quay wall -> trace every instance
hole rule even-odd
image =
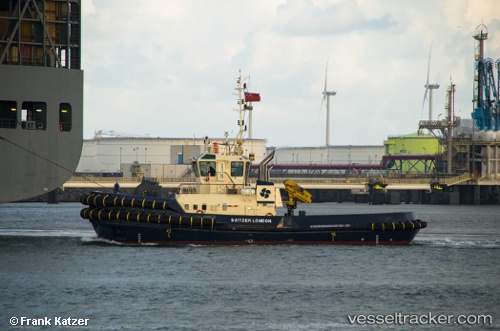
[[[408,189],[396,190],[398,189],[385,190],[371,194],[366,190],[353,189],[311,188],[306,188],[312,195],[313,202],[339,202],[337,203],[349,202],[371,204],[426,204],[477,205],[500,204],[500,185],[454,185],[451,189],[440,192],[433,192],[429,189]],[[64,187],[52,192],[29,199],[23,200],[18,202],[46,202],[50,203],[67,202],[79,202],[82,195],[87,194],[93,191],[113,192],[113,188],[77,187]],[[172,187],[165,187],[161,189],[163,195],[172,195],[176,193],[176,188]],[[132,194],[137,193],[134,187],[121,187],[120,193]],[[286,199],[286,192],[281,188],[282,198]]]

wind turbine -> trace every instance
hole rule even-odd
[[[426,85],[423,86],[426,88],[423,100],[422,109],[422,114],[424,107],[425,101],[427,97],[427,93],[430,89],[429,96],[429,120],[432,120],[432,114],[433,94],[433,89],[437,89],[441,86],[438,84],[429,84],[430,67],[431,55],[432,45],[432,41],[429,53],[428,64],[427,78]]]
[[[327,91],[327,85],[328,63],[329,59],[328,57],[327,61],[325,73],[325,82],[324,86],[322,102],[321,101],[320,111],[326,99],[326,108],[327,112],[326,121],[326,146],[330,146],[330,96],[335,96],[337,92],[335,91]]]

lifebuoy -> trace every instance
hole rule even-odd
[[[267,213],[266,216],[273,216],[272,213]]]
[[[207,183],[210,179],[210,174],[209,172],[205,178],[205,180]]]
[[[201,210],[197,210],[197,213],[200,214],[204,214],[204,211]]]

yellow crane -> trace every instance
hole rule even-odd
[[[293,215],[293,210],[297,208],[298,203],[302,202],[307,203],[312,203],[312,195],[306,190],[292,180],[287,180],[283,183],[286,191],[288,195],[288,200],[284,203],[287,205],[288,215]]]

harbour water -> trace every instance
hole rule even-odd
[[[429,222],[429,226],[420,232],[411,246],[193,246],[171,247],[123,245],[97,240],[89,222],[79,217],[80,203],[50,205],[39,203],[0,204],[0,330],[312,330],[500,330],[500,208],[496,206],[403,205],[393,206],[376,206],[348,203],[324,203],[299,206],[309,213],[339,213],[412,210],[422,219]],[[80,326],[60,326],[68,317],[80,322]],[[44,326],[26,326],[30,324],[51,323]]]

